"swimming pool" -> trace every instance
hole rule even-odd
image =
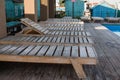
[[[119,37],[120,35],[120,24],[101,24],[106,27],[114,33],[118,35]]]

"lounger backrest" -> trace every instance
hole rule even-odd
[[[40,25],[33,21],[27,18],[23,18],[22,20],[21,18],[21,23],[27,26],[28,27],[32,27],[30,28],[38,32],[38,33],[42,33],[40,32],[44,33],[44,28],[40,26]]]

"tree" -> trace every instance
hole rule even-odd
[[[59,3],[61,7],[64,7],[64,0],[59,0]]]

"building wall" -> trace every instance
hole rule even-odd
[[[107,7],[100,5],[97,6],[93,8],[92,7],[91,13],[92,11],[92,16],[95,17],[104,17],[102,18],[109,17],[115,17],[116,15],[116,10],[112,8],[110,8],[106,6]]]
[[[5,37],[7,35],[6,26],[6,22],[5,9],[5,4],[4,0],[0,0],[0,38]]]
[[[46,21],[49,17],[49,1],[51,0],[41,0],[41,8],[40,6],[41,10],[41,14],[40,12],[41,15],[40,20],[42,21]]]
[[[76,2],[74,2],[74,12],[73,9],[71,0],[65,0],[65,10],[66,16],[72,16],[73,11],[74,13],[74,17],[80,17],[84,15],[84,1],[82,0],[76,0]]]
[[[55,11],[56,7],[55,9],[56,5],[56,1],[54,0],[50,0],[49,3],[49,18],[54,18],[55,16]]]
[[[5,0],[5,4],[6,16],[7,21],[12,21],[23,17],[24,15],[24,8],[23,3],[16,3],[12,1],[14,0]]]
[[[39,0],[24,0],[24,13],[26,18],[30,18],[32,20],[36,22],[38,21],[38,5],[37,1]]]

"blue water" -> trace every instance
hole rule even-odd
[[[104,24],[102,25],[106,27],[114,33],[118,35],[119,37],[120,35],[120,24]]]
[[[65,7],[58,7],[57,6],[56,11],[65,11]]]

